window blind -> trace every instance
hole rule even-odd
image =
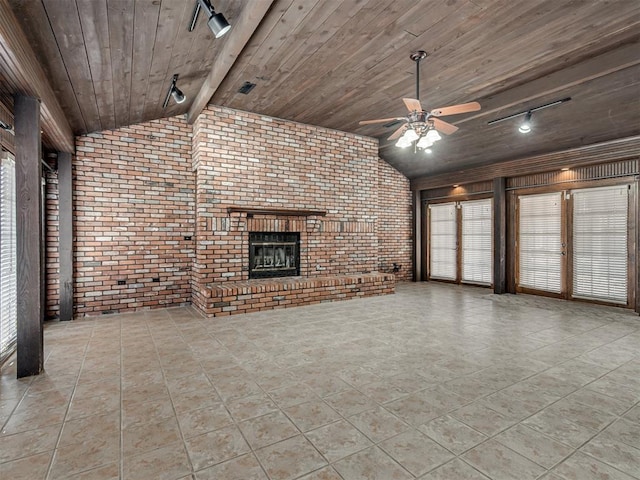
[[[456,207],[456,203],[444,203],[444,204],[429,205],[430,213],[430,277],[438,279],[456,280],[457,274],[457,234]]]
[[[466,201],[461,203],[462,226],[462,281],[472,283],[491,284],[493,280],[492,249],[492,199],[487,199],[473,201]]]
[[[17,333],[16,262],[16,207],[15,174],[15,164],[13,159],[5,155],[1,157],[0,172],[0,364],[14,351]]]
[[[562,192],[554,193],[535,195],[525,195],[519,197],[519,271],[518,286],[548,292],[562,293],[562,245],[561,236]]]
[[[627,225],[628,217],[628,185],[595,188],[573,191],[573,297],[608,301],[623,304],[627,304],[628,259]]]

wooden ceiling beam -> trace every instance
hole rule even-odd
[[[269,9],[274,0],[253,0],[243,8],[239,17],[234,21],[231,29],[225,38],[216,40],[223,43],[219,53],[216,57],[209,73],[188,112],[187,117],[188,124],[193,124],[196,119],[206,106],[213,95],[218,88]]]
[[[46,73],[40,64],[7,0],[0,0],[0,68],[12,94],[16,93],[39,98],[41,102],[41,122],[44,140],[47,146],[58,151],[71,153],[75,152],[75,140],[73,132],[51,86],[48,81]]]

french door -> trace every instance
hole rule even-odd
[[[435,279],[457,281],[457,252],[458,248],[457,205],[455,202],[429,205],[430,220],[429,227],[430,236],[429,241],[430,248],[429,263],[430,264],[429,273],[430,278]]]
[[[564,192],[529,195],[519,197],[518,279],[518,287],[523,290],[527,289],[558,294],[562,293],[563,280],[566,275],[566,265],[562,258],[566,256],[566,244],[563,237],[562,225]]]
[[[435,280],[443,280],[462,283],[469,283],[485,285],[491,285],[493,279],[492,212],[492,199],[488,199],[432,204],[428,206],[429,244],[428,257],[429,261],[428,278]]]
[[[517,258],[516,289],[523,292],[542,293],[563,298],[583,299],[625,305],[629,305],[629,197],[630,185],[624,185],[580,189],[549,193],[517,196]]]

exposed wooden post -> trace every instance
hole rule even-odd
[[[413,191],[413,272],[413,281],[422,281],[422,212],[421,191]]]
[[[14,111],[16,159],[16,202],[17,275],[17,378],[40,374],[42,370],[44,361],[43,348],[43,307],[41,297],[41,167],[40,106],[40,100],[17,94],[14,98]]]
[[[494,293],[499,294],[507,293],[506,277],[507,279],[506,262],[507,249],[506,246],[507,239],[506,230],[507,209],[506,200],[506,179],[503,177],[493,178],[493,275]]]
[[[631,188],[634,194],[635,220],[634,224],[636,236],[635,266],[636,270],[635,293],[635,312],[640,314],[640,237],[640,222],[638,219],[640,215],[640,181],[636,180],[635,188]],[[638,161],[639,165],[640,161]]]
[[[61,321],[73,320],[73,216],[72,193],[72,157],[70,153],[60,152],[58,155],[58,177],[59,199],[59,263],[60,311],[59,315]]]

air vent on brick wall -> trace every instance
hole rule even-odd
[[[245,81],[238,91],[238,93],[245,94],[245,95],[249,93],[256,85],[255,83],[250,83],[252,82]]]

